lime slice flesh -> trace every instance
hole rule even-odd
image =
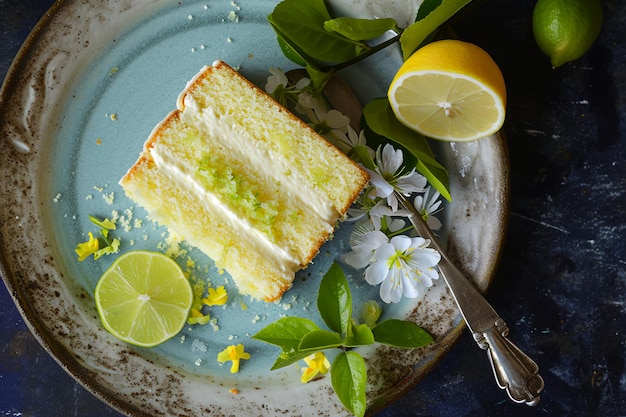
[[[143,251],[131,251],[117,258],[100,279],[95,290],[95,301],[103,326],[112,334],[124,342],[143,347],[153,347],[171,338],[181,331],[186,322],[193,298],[193,293],[189,282],[176,262],[162,253]]]

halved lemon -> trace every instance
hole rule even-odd
[[[103,326],[112,334],[124,342],[143,347],[153,347],[171,338],[181,331],[186,322],[192,304],[193,296],[191,285],[176,262],[162,253],[145,251],[132,251],[119,256],[98,281],[95,291],[95,301]]]
[[[388,98],[395,115],[401,123],[427,137],[449,141],[471,141],[494,134],[502,127],[505,117],[506,89],[503,76],[498,66],[488,53],[474,44],[456,40],[444,40],[431,43],[419,49],[404,62],[392,81],[388,93]]]

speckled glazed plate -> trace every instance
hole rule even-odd
[[[16,303],[37,339],[75,379],[116,409],[133,416],[182,415],[188,416],[329,415],[339,416],[348,414],[333,394],[328,376],[304,385],[299,382],[300,369],[296,366],[269,372],[278,350],[252,340],[250,336],[282,315],[305,316],[320,322],[314,303],[320,278],[333,260],[346,251],[350,227],[341,227],[332,241],[326,244],[312,266],[297,275],[294,286],[279,303],[256,302],[238,295],[226,273],[220,275],[210,259],[183,244],[178,261],[196,278],[229,288],[229,303],[210,312],[217,322],[203,326],[187,326],[179,336],[151,350],[124,345],[101,328],[92,295],[98,278],[114,259],[114,255],[78,263],[73,248],[94,228],[87,216],[117,217],[123,252],[133,249],[172,250],[167,232],[146,219],[146,213],[125,197],[117,182],[135,160],[153,126],[174,108],[176,98],[187,82],[202,66],[222,58],[254,82],[262,85],[270,67],[293,68],[281,55],[266,17],[276,2],[271,0],[210,0],[198,1],[112,0],[107,2],[59,1],[33,31],[11,68],[2,89],[0,108],[0,173],[1,274]],[[491,281],[503,241],[508,201],[508,168],[504,140],[498,135],[470,143],[440,145],[437,152],[450,171],[453,202],[444,210],[445,244],[466,273],[484,290]],[[363,349],[369,372],[368,402],[370,415],[415,385],[449,349],[463,328],[462,321],[443,282],[439,282],[422,297],[385,308],[385,317],[411,318],[434,335],[436,342],[426,348],[406,352],[382,347]],[[382,95],[401,61],[398,51],[390,49],[343,74],[363,102]],[[401,21],[416,11],[404,2],[373,2],[336,1],[332,3],[341,14],[396,16]],[[232,343],[243,343],[252,356],[235,375],[215,360],[218,352]],[[378,290],[363,283],[358,273],[348,271],[355,300],[376,298]]]

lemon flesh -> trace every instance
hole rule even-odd
[[[392,108],[398,120],[410,128],[430,138],[449,141],[469,141],[492,135],[503,126],[505,115],[506,89],[503,76],[497,65],[485,51],[470,43],[453,40],[445,40],[428,44],[414,53],[401,67],[390,85],[388,96]]]
[[[165,255],[157,252],[139,251],[131,251],[117,258],[99,280],[95,290],[95,301],[103,326],[112,334],[124,342],[143,347],[153,347],[171,338],[181,331],[186,322],[193,298],[192,290],[189,282],[176,262]]]

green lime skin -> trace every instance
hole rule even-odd
[[[588,51],[598,36],[602,27],[603,15],[600,0],[538,0],[534,9],[532,23],[534,37],[541,51],[550,58],[552,66],[555,68],[579,58]]]

